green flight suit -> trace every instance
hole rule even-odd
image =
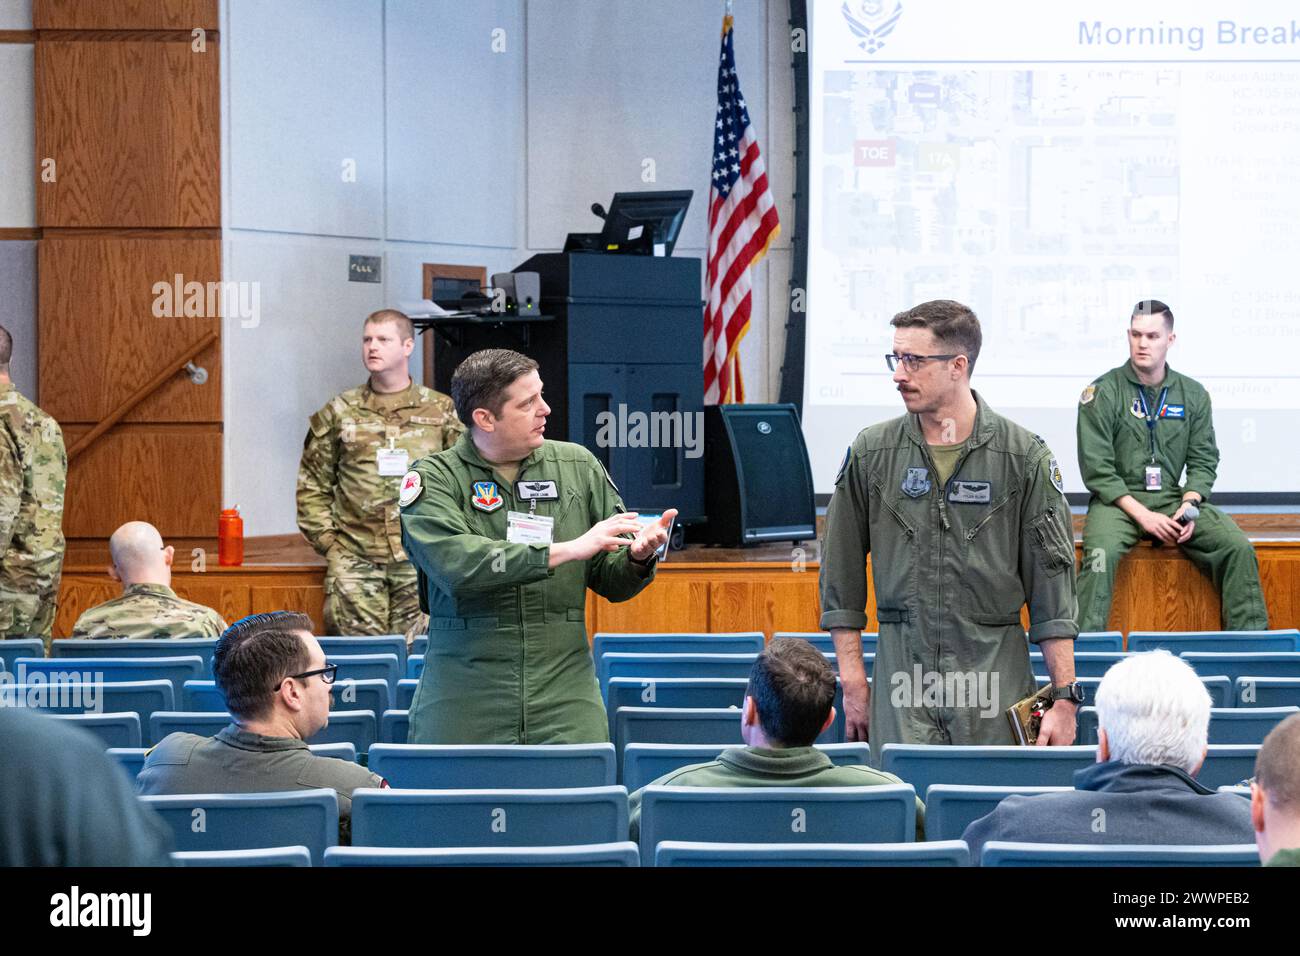
[[[1083,480],[1091,495],[1085,527],[1079,581],[1079,626],[1082,631],[1107,630],[1116,574],[1122,557],[1145,535],[1142,530],[1114,501],[1129,494],[1151,510],[1172,516],[1186,492],[1198,492],[1203,500],[1192,536],[1180,546],[1189,559],[1215,582],[1222,598],[1222,626],[1229,630],[1266,630],[1268,623],[1254,548],[1235,522],[1208,502],[1214,485],[1219,456],[1215,441],[1210,396],[1201,384],[1167,366],[1162,385],[1144,389],[1147,407],[1155,418],[1156,461],[1162,471],[1162,490],[1145,491],[1145,469],[1151,462],[1151,439],[1138,396],[1140,383],[1130,361],[1095,380],[1081,395],[1077,422],[1078,454]],[[1166,386],[1165,409],[1158,404]]]
[[[937,469],[915,416],[907,415],[868,427],[855,438],[841,467],[827,513],[820,572],[821,628],[863,629],[867,622],[865,560],[870,552],[880,638],[872,676],[869,735],[875,761],[884,744],[1014,744],[1004,710],[1036,689],[1019,612],[1029,603],[1031,643],[1077,636],[1072,522],[1055,457],[1041,439],[992,411],[976,392],[977,414],[972,434],[946,486],[933,479]]]
[[[554,518],[553,541],[575,540],[597,523],[625,509],[599,461],[583,446],[548,440],[521,463],[516,483],[506,482],[479,453],[468,433],[449,450],[420,459],[402,484],[402,544],[419,573],[421,606],[430,616],[425,667],[410,708],[410,743],[550,744],[607,741],[608,723],[596,680],[584,619],[587,587],[612,601],[630,600],[652,580],[655,566],[635,564],[626,548],[549,568],[549,545],[506,542],[508,512],[529,512],[531,502],[520,499],[520,485],[554,482],[557,500],[535,499],[536,514]],[[412,475],[418,476],[418,494],[411,498]]]

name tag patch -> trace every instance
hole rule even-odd
[[[1161,409],[1159,417],[1173,419],[1185,419],[1185,406],[1181,405],[1166,404]]]
[[[986,504],[991,503],[991,482],[985,481],[954,480],[950,483],[947,500],[951,503],[974,504]]]
[[[558,489],[557,482],[552,480],[530,480],[516,482],[515,488],[517,497],[522,501],[539,500],[558,500]]]

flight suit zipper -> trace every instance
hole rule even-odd
[[[998,502],[992,506],[987,514],[974,526],[966,533],[966,539],[968,542],[973,540],[982,528],[1004,507],[1014,498],[1018,495],[1019,491],[1017,488],[1005,496]]]

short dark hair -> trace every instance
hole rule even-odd
[[[227,708],[233,716],[247,719],[263,717],[270,711],[274,690],[288,677],[308,670],[310,658],[308,649],[298,632],[313,633],[312,621],[306,614],[288,611],[274,611],[246,616],[228,627],[223,633],[215,648],[212,667],[216,684],[225,697]]]
[[[964,304],[951,300],[932,300],[915,306],[894,316],[890,324],[897,328],[926,328],[933,334],[945,352],[954,352],[967,355],[968,360],[968,374],[972,372],[979,355],[982,343],[982,333],[976,313]]]
[[[1139,316],[1158,316],[1163,314],[1166,331],[1172,331],[1174,324],[1174,316],[1169,306],[1159,300],[1143,300],[1134,305],[1130,320]]]
[[[495,416],[500,416],[504,405],[506,392],[518,378],[540,368],[536,361],[518,352],[506,349],[485,349],[471,354],[460,363],[452,377],[450,393],[460,421],[468,427],[473,427],[473,411],[478,408],[485,408]]]
[[[13,345],[12,336],[4,326],[0,325],[0,367],[7,367],[10,363],[12,356],[12,351]]]
[[[1255,769],[1255,782],[1266,792],[1269,802],[1275,806],[1285,806],[1292,812],[1300,812],[1300,714],[1293,714],[1278,724],[1266,735],[1258,753]]]
[[[755,700],[760,725],[768,739],[788,747],[812,746],[830,711],[836,690],[836,678],[827,658],[810,643],[802,638],[779,638],[771,641],[759,655],[752,668],[746,693]]]
[[[363,325],[373,324],[392,323],[398,326],[401,340],[413,339],[415,334],[414,325],[411,319],[404,313],[395,309],[382,309],[368,315]]]

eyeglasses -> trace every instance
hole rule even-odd
[[[305,679],[313,676],[320,675],[324,684],[331,685],[335,682],[338,664],[327,664],[325,667],[293,675],[289,675],[286,679]],[[274,693],[279,690],[279,685],[272,689]],[[282,686],[283,680],[280,683]]]
[[[963,353],[932,355],[899,354],[891,353],[885,356],[888,367],[891,372],[896,370],[900,361],[908,372],[916,373],[926,360],[950,360],[958,357]]]

